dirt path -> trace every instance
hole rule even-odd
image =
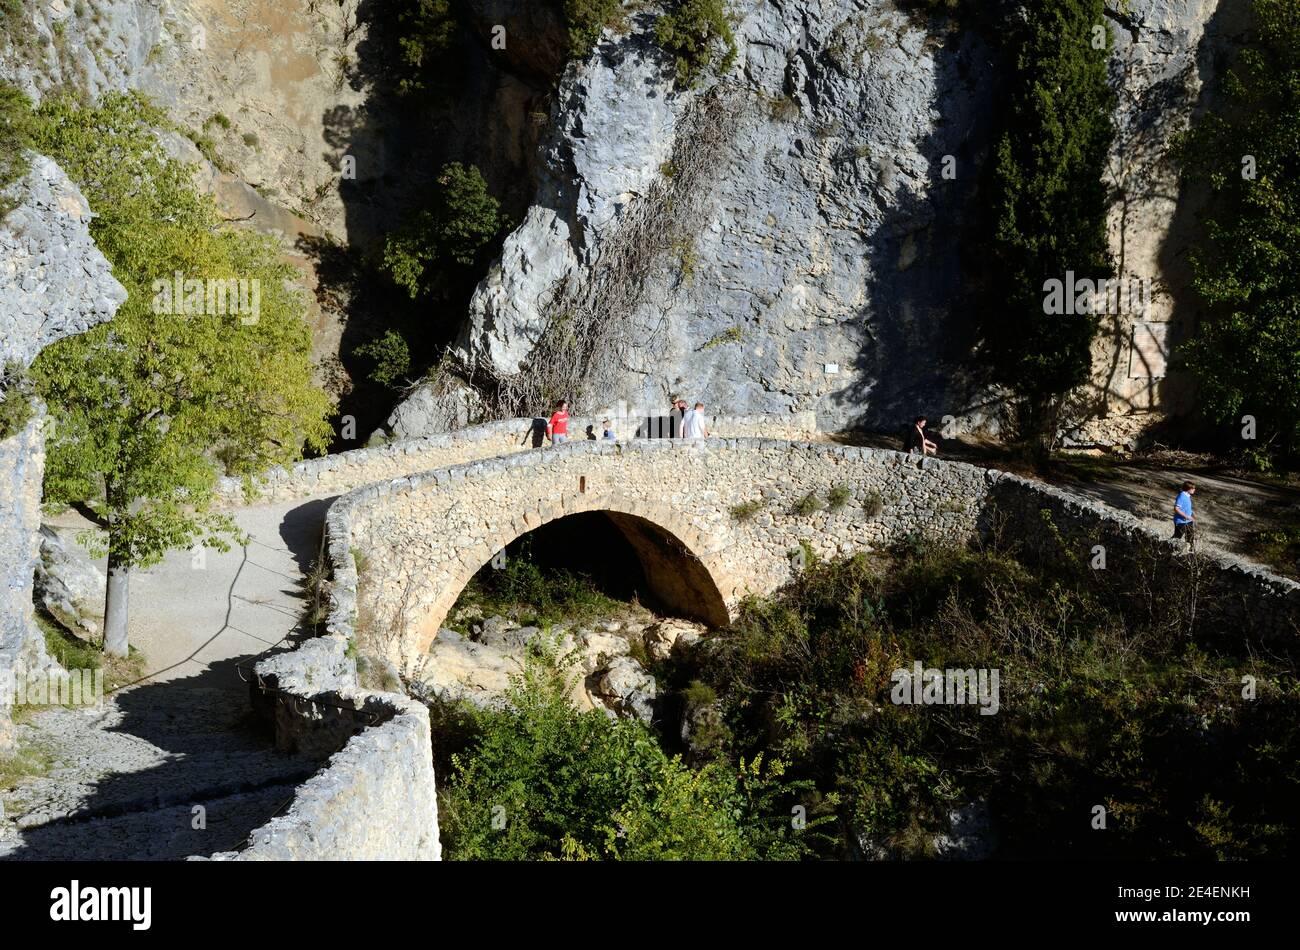
[[[251,538],[247,547],[206,553],[200,567],[187,551],[171,552],[160,565],[132,576],[131,640],[148,658],[145,681],[111,695],[99,710],[56,709],[39,713],[19,727],[19,741],[51,762],[46,774],[23,782],[3,800],[10,828],[0,830],[0,859],[172,859],[235,848],[292,799],[294,788],[319,766],[315,760],[279,754],[249,717],[247,672],[258,653],[292,646],[304,612],[303,574],[317,555],[323,515],[330,498],[237,510],[236,521]],[[68,518],[56,526],[61,533],[74,534],[80,526]]]
[[[1225,550],[1256,563],[1249,555],[1253,533],[1276,526],[1279,514],[1300,504],[1300,492],[1232,476],[1206,473],[1189,473],[1175,469],[1117,464],[1105,478],[1062,478],[1057,482],[1063,487],[1116,508],[1131,512],[1156,530],[1172,536],[1173,503],[1179,483],[1189,476],[1197,485],[1194,507],[1198,525],[1198,543]],[[1277,570],[1270,565],[1260,564],[1267,569]]]

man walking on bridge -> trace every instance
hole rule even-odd
[[[1196,491],[1194,483],[1190,481],[1184,481],[1175,502],[1174,523],[1174,538],[1185,540],[1194,551],[1196,543],[1195,521],[1192,498]]]
[[[706,423],[703,402],[697,402],[693,409],[686,412],[683,421],[683,437],[688,439],[707,438],[709,433]]]

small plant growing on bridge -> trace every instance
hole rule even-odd
[[[884,508],[884,501],[882,497],[878,492],[872,491],[863,502],[863,509],[868,518],[874,518],[879,516],[882,512]]]
[[[761,499],[754,499],[732,506],[729,510],[733,520],[743,523],[752,520],[755,515],[764,508],[765,504]]]
[[[791,510],[793,514],[805,517],[809,516],[825,508],[825,503],[813,492],[809,492],[797,501],[793,505]]]
[[[831,511],[838,511],[848,504],[852,497],[852,492],[846,485],[834,485],[829,491],[827,497],[828,506]]]

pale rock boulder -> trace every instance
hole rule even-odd
[[[629,656],[615,657],[603,670],[595,674],[595,693],[603,702],[617,713],[637,719],[647,724],[653,721],[657,687],[655,677],[647,672],[636,660]]]
[[[706,628],[701,624],[674,618],[659,621],[645,630],[644,637],[646,648],[653,659],[663,661],[669,659],[675,652],[688,650],[703,639]]]
[[[112,277],[110,265],[95,245],[88,228],[93,216],[85,197],[53,160],[36,154],[27,177],[13,186],[20,204],[0,223],[0,365],[15,363],[25,367],[45,348],[59,339],[85,331],[109,319],[126,299],[126,290]],[[33,573],[39,559],[39,535],[44,467],[44,408],[36,402],[29,424],[0,442],[0,580],[0,675],[20,663],[29,669],[53,665],[33,618]],[[0,705],[0,749],[10,742],[9,710]]]

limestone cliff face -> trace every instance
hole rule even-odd
[[[973,181],[973,158],[984,145],[979,117],[991,92],[990,55],[973,31],[939,36],[889,3],[737,3],[739,53],[733,71],[717,80],[732,100],[732,115],[704,119],[705,125],[731,123],[705,177],[694,227],[654,250],[626,332],[635,339],[619,398],[656,407],[678,392],[728,414],[815,410],[825,427],[882,419],[910,404],[950,397],[941,360],[951,301],[961,295],[957,240],[963,199]],[[536,201],[475,296],[457,350],[471,371],[507,377],[525,368],[551,315],[546,309],[557,284],[600,271],[603,248],[660,180],[694,157],[681,135],[716,90],[676,91],[664,55],[652,41],[654,13],[640,13],[624,36],[608,33],[589,60],[569,69],[562,82]],[[940,184],[936,176],[942,155],[953,155],[966,178]]]
[[[646,250],[654,260],[622,331],[629,339],[616,398],[657,407],[677,392],[732,414],[814,409],[823,427],[897,425],[916,410],[954,417],[951,429],[998,429],[991,401],[960,370],[970,342],[960,254],[973,252],[963,228],[979,206],[978,178],[987,156],[999,85],[995,54],[978,31],[910,15],[888,0],[734,2],[739,53],[732,71],[716,80],[738,101],[738,115],[710,166],[694,230]],[[475,295],[455,352],[470,375],[507,378],[548,357],[534,350],[554,315],[557,287],[600,279],[604,253],[692,148],[682,135],[710,90],[677,91],[653,38],[654,8],[632,15],[627,33],[607,32],[587,61],[569,65],[560,85],[534,202]],[[1174,320],[1174,298],[1187,281],[1171,248],[1177,183],[1163,158],[1170,137],[1193,109],[1223,28],[1205,29],[1216,18],[1217,1],[1136,0],[1113,12],[1112,78],[1120,93],[1114,173],[1117,205],[1111,234],[1120,272],[1151,279],[1166,296],[1144,320]],[[1110,320],[1098,345],[1096,379],[1079,413],[1128,417],[1124,424],[1077,437],[1122,440],[1162,405],[1161,380],[1128,375],[1134,319]],[[476,398],[463,389],[449,393],[418,390],[389,420],[396,434],[416,434],[472,419]]]
[[[27,178],[14,187],[24,197],[21,205],[0,222],[0,364],[28,365],[43,348],[64,337],[78,333],[110,318],[126,298],[126,290],[112,277],[109,265],[87,232],[91,214],[84,196],[53,161],[37,155]],[[38,405],[26,426],[0,443],[0,676],[19,663],[31,670],[49,663],[42,639],[32,620],[32,582],[39,549],[40,507],[44,465],[43,408]],[[0,706],[0,748],[8,742],[8,710]]]

